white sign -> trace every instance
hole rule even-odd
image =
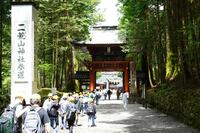
[[[34,72],[35,74],[34,64],[35,66],[34,59],[34,53],[35,53],[34,49],[35,43],[34,34],[34,30],[35,14],[34,16],[35,8],[31,5],[12,5],[11,14],[11,37],[12,41],[11,60],[11,101],[12,103],[16,95],[24,95],[27,101],[25,102],[29,102],[29,99],[33,92],[35,85],[35,77]]]

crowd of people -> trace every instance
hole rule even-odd
[[[30,99],[30,104],[28,107],[25,103],[24,98],[25,97],[18,95],[15,97],[15,101],[12,106],[16,108],[15,115],[16,119],[15,120],[14,132],[17,133],[35,132],[37,130],[41,130],[42,132],[49,133],[56,133],[60,130],[67,129],[69,130],[69,133],[73,133],[73,127],[78,125],[78,120],[80,116],[87,115],[88,119],[87,124],[88,122],[88,127],[92,127],[97,125],[95,124],[96,112],[96,103],[98,106],[100,97],[99,89],[95,91],[87,92],[80,93],[82,92],[72,93],[64,93],[60,98],[58,95],[50,93],[49,92],[48,97],[42,104],[41,97],[39,94],[33,94]]]
[[[27,133],[34,132],[38,131],[42,133],[56,133],[60,130],[68,129],[69,133],[73,133],[73,127],[79,125],[78,121],[80,116],[87,115],[88,119],[87,120],[88,127],[96,126],[95,122],[96,116],[96,105],[99,105],[99,99],[106,100],[107,96],[109,101],[111,96],[112,92],[111,90],[100,90],[96,89],[95,91],[87,92],[83,92],[65,93],[60,97],[55,94],[49,93],[47,99],[45,99],[43,103],[41,97],[38,93],[32,95],[30,99],[30,105],[27,105],[22,95],[17,95],[15,98],[15,102],[11,105],[15,110],[15,120],[14,124],[13,133]],[[125,109],[127,109],[128,97],[128,93],[124,92],[122,96],[123,104]]]

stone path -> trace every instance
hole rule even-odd
[[[200,131],[179,122],[178,122],[173,118],[155,110],[148,108],[147,109],[143,108],[140,104],[129,104],[128,106],[128,110],[124,110],[122,105],[122,101],[120,100],[115,100],[114,99],[110,100],[100,101],[100,105],[97,106],[97,112],[96,127],[87,127],[87,116],[80,117],[80,118],[79,122],[80,126],[74,127],[74,133],[200,133]],[[64,130],[60,130],[59,133],[66,133],[69,131]]]

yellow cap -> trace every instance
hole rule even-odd
[[[88,101],[89,103],[93,103],[93,99],[91,98],[89,98]]]
[[[52,98],[53,100],[57,100],[59,97],[56,95],[55,94]]]
[[[53,95],[54,94],[50,93],[49,92],[48,97],[52,97]]]
[[[68,98],[69,102],[75,102],[75,98],[71,96],[71,97]]]
[[[36,93],[32,95],[31,98],[32,99],[37,100],[41,100],[41,96],[38,94]]]
[[[22,93],[17,93],[15,97],[16,98],[25,98],[24,94]]]
[[[63,93],[63,98],[67,98],[68,97],[68,93]]]

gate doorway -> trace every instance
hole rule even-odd
[[[123,83],[122,90],[124,90],[128,92],[129,92],[129,62],[127,61],[94,61],[90,63],[90,89],[91,91],[95,90],[98,85],[97,86],[96,79],[97,81],[96,76],[97,72],[110,72],[117,71],[122,73],[122,81]]]

